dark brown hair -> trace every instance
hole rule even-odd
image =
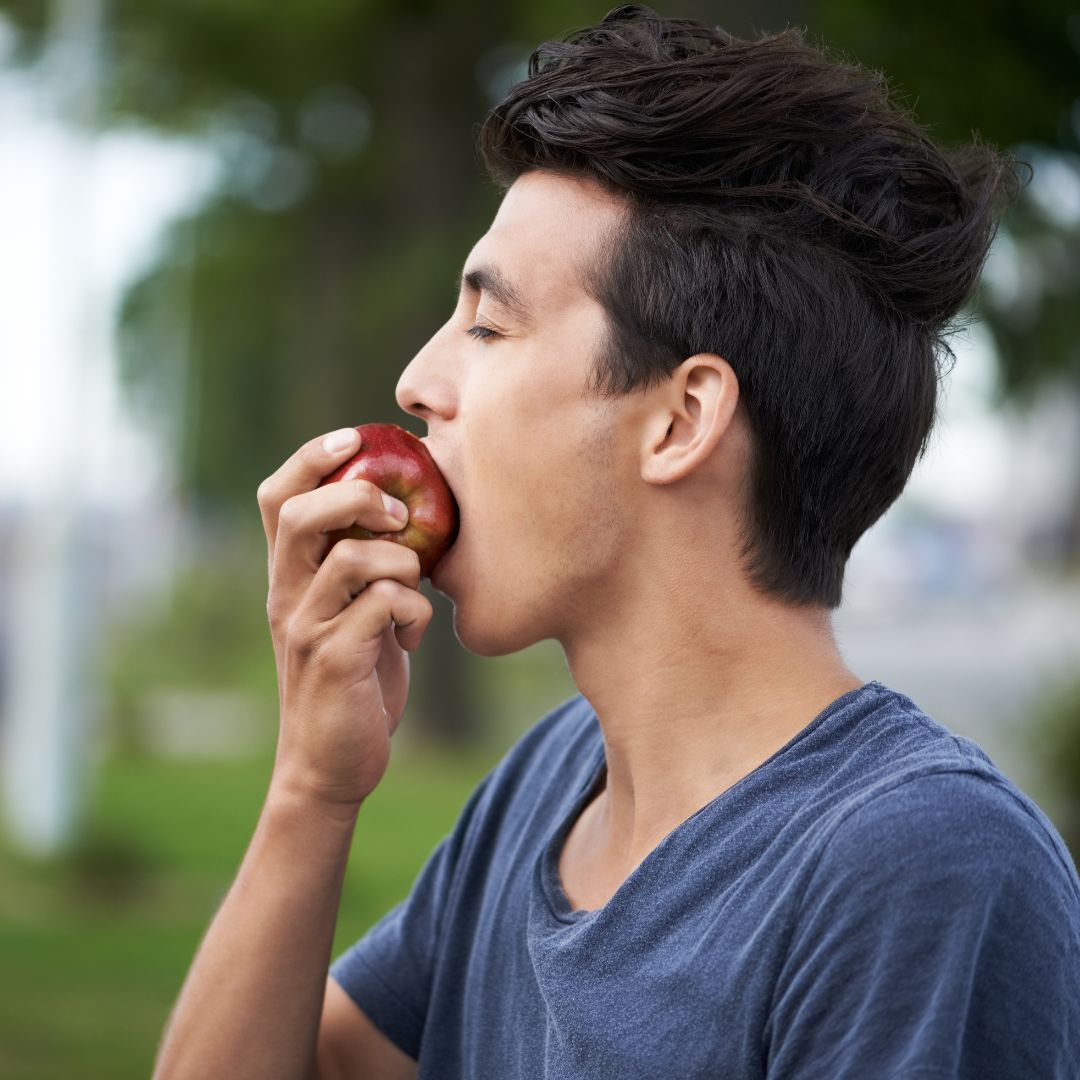
[[[492,180],[503,190],[529,169],[592,178],[625,201],[630,212],[584,283],[606,311],[607,331],[585,391],[609,399],[657,384],[694,353],[712,352],[727,359],[737,376],[752,439],[740,556],[753,586],[790,604],[840,606],[845,564],[857,540],[900,495],[934,427],[941,358],[955,356],[945,340],[974,288],[1002,209],[1020,190],[1014,159],[977,142],[950,152],[936,146],[907,110],[893,101],[884,76],[807,44],[797,28],[749,41],[692,20],[663,18],[643,5],[623,5],[600,22],[534,49],[527,73],[488,114],[479,130],[478,149]]]

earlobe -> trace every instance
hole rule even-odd
[[[667,484],[683,478],[707,463],[731,426],[739,394],[738,382],[733,370],[725,360],[713,354],[698,354],[683,362],[657,394],[657,409],[648,425],[642,473],[643,479],[650,483]]]

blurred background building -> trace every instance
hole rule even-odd
[[[276,734],[276,683],[265,616],[265,555],[254,495],[258,482],[314,433],[380,418],[423,432],[392,396],[400,371],[449,313],[462,260],[498,207],[473,150],[474,125],[524,72],[534,45],[604,16],[609,4],[545,3],[256,4],[143,0],[0,0],[0,805],[4,838],[0,853],[0,1076],[146,1076],[157,1038],[201,934],[235,872],[260,809]],[[1080,16],[1063,0],[979,8],[880,0],[687,2],[658,11],[702,19],[747,36],[792,25],[890,76],[937,138],[955,144],[979,135],[1033,164],[1033,178],[998,235],[946,381],[935,439],[901,499],[855,547],[835,628],[852,670],[905,692],[950,729],[973,738],[1050,814],[1076,855],[1080,844]],[[547,641],[512,657],[478,661],[452,635],[449,601],[424,584],[437,615],[413,663],[414,687],[387,778],[371,801],[350,866],[335,951],[400,898],[478,779],[540,714],[574,692],[558,647]]]

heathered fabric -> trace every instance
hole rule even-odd
[[[1000,772],[975,742],[952,734],[903,695],[873,680],[837,699],[771,757],[668,834],[599,911],[572,911],[556,872],[562,840],[603,775],[604,749],[596,715],[580,694],[556,707],[524,735],[470,795],[453,830],[431,853],[408,896],[335,961],[330,973],[387,1036],[418,1063],[423,1080],[750,1078],[949,1078],[1040,1080],[1080,1078],[1080,881],[1067,849],[1044,813]]]

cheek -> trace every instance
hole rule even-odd
[[[532,466],[534,493],[531,501],[534,520],[544,520],[557,526],[550,529],[549,544],[562,558],[583,566],[609,558],[611,546],[618,543],[623,534],[622,481],[617,474],[617,456],[610,431],[579,406],[576,411],[567,409],[559,433],[537,445],[536,461]]]
[[[561,395],[550,383],[546,386],[535,374],[523,378],[521,371],[524,366],[516,358],[508,370],[476,371],[475,382],[470,384],[467,416],[463,418],[469,449],[467,458],[474,468],[486,505],[489,493],[511,491],[527,496],[538,480],[545,485],[556,463],[560,446],[567,438],[566,406]],[[535,361],[527,358],[526,363],[535,366]]]
[[[469,487],[473,494],[475,519],[487,538],[502,536],[509,542],[490,551],[492,559],[519,558],[525,544],[548,566],[564,557],[581,558],[584,544],[594,545],[598,520],[603,519],[605,531],[618,524],[615,435],[618,423],[610,410],[582,400],[581,370],[563,371],[551,355],[510,358],[502,367],[478,368],[468,387],[468,413],[465,428],[468,432]]]

